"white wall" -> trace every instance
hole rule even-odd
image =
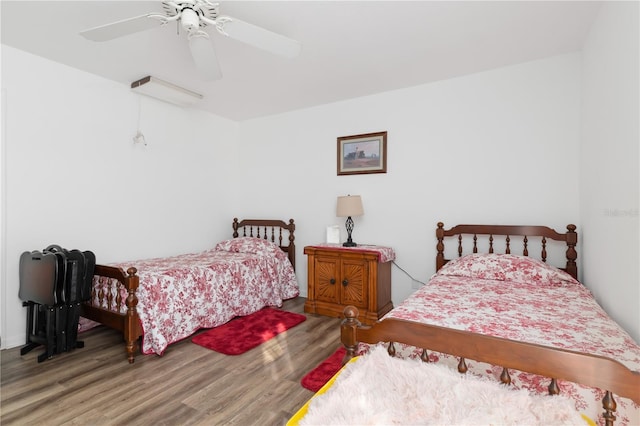
[[[426,85],[245,122],[240,129],[242,165],[255,174],[241,174],[240,183],[252,187],[251,196],[238,201],[238,210],[244,213],[255,212],[258,205],[264,214],[291,217],[297,221],[298,277],[302,294],[306,295],[306,258],[302,254],[303,246],[324,241],[326,226],[339,223],[344,232],[344,220],[334,215],[337,195],[360,194],[363,198],[365,215],[355,218],[354,242],[392,246],[396,250],[398,264],[418,280],[426,281],[435,270],[435,227],[439,220],[449,227],[459,223],[545,224],[563,231],[569,222],[579,225],[578,170],[580,118],[580,54],[570,54],[561,56]],[[346,176],[336,176],[336,138],[342,136],[388,130],[388,173]],[[414,291],[411,280],[395,266],[392,270],[392,299],[397,304]]]
[[[212,243],[231,236],[231,219],[235,211],[230,204],[233,177],[236,170],[238,124],[203,112],[183,109],[132,93],[127,87],[2,45],[2,87],[6,94],[5,126],[2,139],[5,161],[6,190],[3,194],[3,202],[6,206],[6,234],[2,236],[7,248],[2,254],[7,266],[3,274],[2,327],[2,346],[9,347],[24,344],[26,312],[19,301],[18,259],[22,252],[42,249],[54,243],[67,247],[95,251],[99,263],[122,261],[188,252],[211,247]],[[137,128],[140,108],[140,127],[150,145],[146,147],[133,145],[132,138]]]
[[[545,224],[561,230],[570,222],[582,229],[579,193],[580,164],[581,54],[569,54],[430,84],[244,122],[239,124],[200,112],[188,111],[143,98],[141,128],[152,145],[146,150],[130,142],[136,130],[139,98],[121,85],[3,46],[2,84],[7,94],[5,143],[6,153],[6,257],[7,261],[6,300],[1,300],[3,313],[12,323],[2,322],[2,347],[24,343],[24,311],[18,299],[17,258],[22,251],[42,248],[51,243],[94,250],[102,263],[199,250],[228,235],[231,217],[295,218],[297,224],[298,276],[302,294],[306,296],[306,259],[302,252],[303,246],[323,241],[326,225],[345,223],[334,215],[336,196],[351,193],[363,196],[365,215],[355,219],[354,241],[392,246],[397,251],[397,263],[420,281],[428,279],[435,269],[435,223],[441,220],[448,226],[463,222],[490,223]],[[336,137],[383,130],[389,131],[388,174],[336,176]],[[393,299],[396,304],[414,291],[412,280],[393,267]],[[73,195],[77,184],[82,201],[50,195],[62,182]]]
[[[602,305],[631,335],[636,341],[640,342],[640,328],[639,221],[639,116],[639,59],[639,2],[605,2],[591,29],[583,50],[582,121],[580,208],[582,224],[584,281]]]

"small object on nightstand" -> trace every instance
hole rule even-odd
[[[326,243],[331,244],[339,244],[340,240],[340,230],[338,225],[332,225],[334,226],[329,226],[327,227],[326,236]]]

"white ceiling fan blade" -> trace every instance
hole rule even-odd
[[[216,20],[218,29],[222,34],[255,47],[284,57],[291,58],[298,56],[301,50],[301,43],[295,40],[254,25],[237,19],[224,16],[220,17]]]
[[[160,23],[156,15],[152,14],[146,14],[139,16],[119,21],[82,31],[80,34],[84,37],[90,40],[99,42],[111,40],[123,36],[158,27]]]
[[[202,76],[208,80],[216,80],[221,78],[222,74],[219,65],[214,47],[206,32],[200,31],[189,36],[189,45],[196,67],[202,75]]]

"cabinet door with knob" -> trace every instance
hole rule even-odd
[[[325,256],[320,254],[315,257],[314,274],[315,300],[338,305],[353,305],[359,308],[367,308],[366,301],[366,292],[365,279],[367,276],[367,262],[361,259],[356,259],[344,258],[337,256]]]
[[[305,305],[305,312],[337,317],[341,317],[345,306],[351,305],[356,306],[360,312],[360,320],[365,323],[373,323],[392,308],[391,295],[391,284],[390,262],[379,263],[377,254],[371,251],[352,249],[345,249],[337,247],[305,247],[304,253],[308,256],[308,293]]]
[[[341,263],[341,273],[339,277],[339,281],[341,285],[340,292],[340,299],[339,303],[344,306],[349,305],[353,305],[357,307],[366,309],[368,300],[367,290],[368,268],[368,262],[364,260],[344,258]]]
[[[315,260],[314,269],[315,293],[315,297],[318,301],[322,301],[327,303],[338,304],[340,303],[340,286],[337,279],[340,272],[340,259],[335,257],[328,257],[318,256]]]

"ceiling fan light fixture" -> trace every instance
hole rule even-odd
[[[193,10],[189,8],[186,8],[182,10],[180,19],[182,27],[189,33],[196,31],[200,28],[200,20],[197,13]]]
[[[131,83],[131,90],[137,93],[151,97],[183,107],[190,106],[203,99],[203,95],[181,87],[169,82],[151,76],[147,76]]]

